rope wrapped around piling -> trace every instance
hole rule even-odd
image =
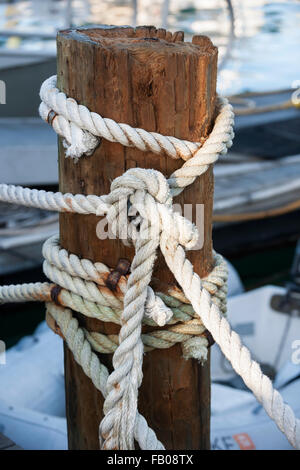
[[[207,139],[199,138],[199,142],[193,143],[130,127],[99,116],[56,89],[56,77],[52,77],[42,85],[40,115],[65,139],[66,155],[76,160],[84,154],[90,155],[98,144],[100,138],[177,158],[183,158],[186,162],[167,179],[160,172],[138,168],[130,169],[112,182],[110,194],[103,196],[66,195],[4,185],[0,185],[0,200],[65,212],[90,213],[106,217],[114,234],[135,246],[135,253],[128,276],[124,276],[119,288],[120,296],[108,294],[101,286],[108,268],[101,264],[79,259],[61,250],[56,239],[52,239],[44,248],[44,271],[56,285],[18,286],[0,288],[0,301],[47,299],[47,321],[64,337],[76,360],[104,396],[104,417],[100,425],[100,441],[102,449],[134,449],[135,439],[142,449],[163,449],[162,445],[137,410],[138,390],[142,381],[142,369],[144,346],[153,347],[152,341],[168,339],[153,335],[144,335],[142,331],[143,321],[167,325],[166,330],[159,330],[159,335],[173,335],[169,344],[175,344],[175,335],[192,335],[182,341],[188,356],[203,358],[200,328],[208,330],[234,368],[293,446],[300,449],[300,422],[267,377],[263,373],[224,316],[226,292],[226,270],[221,258],[216,257],[215,270],[206,280],[201,280],[186,256],[186,251],[194,247],[198,237],[197,229],[193,224],[173,210],[172,199],[204,172],[231,146],[233,135],[233,111],[227,100],[218,98],[218,114],[212,131]],[[182,290],[181,304],[176,304],[176,295],[156,293],[149,287],[158,248],[161,252],[168,266]],[[120,324],[119,337],[104,337],[94,332],[88,332],[80,327],[69,308]],[[113,370],[110,375],[94,351],[106,350],[113,352]],[[187,312],[182,303],[192,309]],[[196,327],[198,335],[191,334]]]

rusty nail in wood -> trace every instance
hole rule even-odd
[[[59,286],[56,285],[51,288],[51,292],[50,293],[52,301],[58,306],[61,306],[61,304],[59,300],[59,295],[62,290],[63,289]]]
[[[208,343],[208,348],[210,348],[215,342],[214,338],[213,337],[209,331],[207,330],[205,330],[202,335],[203,336],[207,339]]]
[[[113,271],[111,271],[107,278],[105,282],[106,286],[111,290],[115,290],[119,281],[121,277],[122,276],[126,275],[129,271],[130,266],[130,262],[126,259],[119,259],[119,260],[116,267]]]
[[[50,110],[47,117],[47,122],[51,125],[52,125],[55,118],[56,118],[57,114],[54,110]]]
[[[65,338],[61,331],[61,330],[59,326],[56,321],[54,321],[54,325],[55,331],[54,329],[55,334],[57,334],[59,336],[65,341]]]
[[[48,326],[54,333],[58,335],[64,340],[65,340],[60,328],[56,321],[48,311],[46,313],[46,321]]]

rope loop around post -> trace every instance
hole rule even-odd
[[[182,158],[185,162],[182,167],[174,172],[168,180],[172,195],[179,195],[183,189],[194,182],[196,178],[205,172],[209,166],[217,161],[220,154],[225,154],[231,146],[234,135],[233,129],[234,117],[233,109],[226,98],[218,97],[217,104],[217,116],[215,120],[214,128],[207,139],[200,138],[198,142],[192,142],[143,130],[105,118],[96,113],[90,111],[84,106],[78,105],[76,101],[58,90],[56,86],[57,76],[52,76],[44,82],[41,88],[40,95],[42,101],[39,109],[42,119],[51,125],[57,134],[64,138],[66,150],[66,156],[72,158],[76,161],[83,155],[91,155],[99,143],[99,139],[103,138],[130,147],[135,147],[143,151],[150,151],[157,154],[162,154],[175,159]],[[56,114],[49,120],[52,110]]]
[[[29,300],[42,300],[47,302],[47,318],[53,318],[77,361],[105,398],[103,419],[100,425],[100,441],[103,449],[134,449],[135,439],[142,449],[164,449],[137,409],[138,391],[142,381],[142,368],[144,345],[151,348],[157,340],[163,350],[163,341],[184,342],[183,352],[186,357],[204,357],[200,349],[211,341],[209,334],[217,342],[224,354],[267,412],[294,447],[300,449],[300,422],[267,377],[263,373],[239,337],[231,328],[224,314],[226,307],[226,270],[219,254],[216,258],[215,272],[206,279],[200,279],[186,255],[186,251],[194,246],[198,235],[194,225],[173,211],[172,198],[193,182],[231,146],[233,135],[233,111],[227,101],[220,98],[218,102],[218,112],[212,132],[206,140],[199,138],[199,142],[193,143],[134,128],[99,116],[56,89],[56,77],[52,77],[42,85],[40,113],[65,140],[66,154],[76,160],[85,154],[90,156],[101,138],[157,153],[164,153],[173,158],[183,158],[186,162],[167,179],[160,172],[137,168],[129,170],[112,183],[110,194],[103,196],[92,195],[88,196],[46,192],[0,184],[0,200],[51,210],[84,214],[105,215],[119,237],[124,223],[127,227],[125,240],[134,244],[135,253],[128,276],[123,276],[117,295],[108,295],[107,289],[100,289],[111,271],[102,264],[77,259],[60,248],[53,239],[44,246],[44,271],[54,284],[43,283],[0,287],[0,303]],[[158,248],[182,290],[179,305],[177,296],[154,293],[150,286],[156,255]],[[112,319],[121,326],[118,337],[103,338],[80,327],[69,308],[87,315]],[[109,374],[95,353],[100,347],[113,350],[113,371]],[[144,321],[167,325],[169,337],[159,331],[152,335],[143,335],[142,326]],[[191,335],[182,341],[178,335]],[[210,333],[200,340],[206,329]]]

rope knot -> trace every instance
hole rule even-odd
[[[178,243],[188,249],[193,248],[197,242],[198,238],[198,231],[194,224],[174,210],[172,207],[172,196],[168,181],[163,174],[156,170],[135,168],[129,170],[123,175],[117,178],[112,182],[110,194],[101,198],[101,202],[98,207],[97,215],[106,215],[108,221],[114,234],[120,238],[126,244],[130,241],[135,242],[137,238],[150,239],[155,239],[159,241],[162,234]]]
[[[172,204],[172,198],[169,186],[167,181],[163,174],[158,171],[151,169],[134,168],[127,170],[124,174],[113,181],[111,185],[111,192],[122,188],[128,191],[131,190],[132,194],[139,190],[149,193],[158,203],[165,204],[169,206]]]

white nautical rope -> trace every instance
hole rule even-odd
[[[173,317],[169,320],[167,329],[161,330],[155,330],[146,334],[142,334],[142,339],[145,346],[145,351],[149,351],[153,349],[167,349],[178,343],[182,343],[183,354],[185,358],[195,358],[202,362],[206,360],[207,352],[207,341],[204,334],[205,328],[200,320],[193,318],[194,312],[190,304],[184,304],[168,295],[164,295],[165,301],[175,306],[172,307]],[[60,306],[69,308],[86,316],[98,319],[105,322],[112,322],[120,325],[121,309],[100,305],[95,302],[89,301],[83,298],[79,295],[62,288],[59,292],[56,300]],[[38,283],[4,286],[0,286],[0,304],[21,302],[28,301],[37,301],[48,302],[53,301],[52,292],[57,286],[54,284],[46,283]],[[86,336],[92,339],[93,347],[97,352],[106,353],[111,353],[115,351],[119,341],[117,335],[102,335],[99,333],[95,333],[90,334],[86,331]],[[146,316],[143,319],[143,324],[154,326],[157,323]],[[201,350],[194,350],[191,346],[191,340],[196,341],[201,345]]]
[[[107,306],[121,310],[123,307],[123,297],[126,291],[127,281],[123,275],[117,285],[121,289],[122,297],[113,294],[115,293],[106,287],[105,280],[110,271],[103,263],[93,263],[89,260],[80,258],[73,254],[69,255],[67,251],[60,248],[57,236],[54,236],[45,242],[43,249],[43,255],[45,259],[44,266],[44,272],[47,277],[55,283],[74,293],[79,295],[89,301],[95,302],[99,305]],[[162,326],[166,324],[171,318],[173,314],[170,308],[167,307],[160,297],[155,294],[150,286],[147,287],[147,296],[145,308],[145,314],[150,318],[154,320],[155,324]]]
[[[111,270],[105,264],[98,262],[94,263],[87,259],[79,258],[76,254],[71,254],[66,250],[61,248],[58,236],[54,235],[47,240],[44,244],[42,253],[44,258],[47,262],[47,277],[60,286],[63,287],[62,283],[63,275],[67,275],[96,283],[98,289],[106,299],[108,305],[111,307],[123,305],[123,299],[127,286],[127,276],[121,276],[119,280],[115,292],[107,288],[105,283]],[[149,325],[153,325],[157,324],[161,326],[159,318],[155,317],[151,311],[153,307],[152,302],[159,305],[158,297],[166,306],[171,308],[173,313],[164,323],[170,324],[174,322],[183,321],[188,321],[194,318],[195,314],[188,301],[179,291],[169,290],[170,295],[163,293],[154,293],[149,285],[148,291],[144,322]],[[228,272],[226,263],[220,255],[214,252],[214,265],[212,270],[207,277],[203,279],[203,285],[210,293],[214,301],[225,314],[226,311],[226,304],[227,288],[226,284]],[[52,265],[56,270],[56,278],[52,277]],[[102,321],[111,321],[111,318],[106,319],[103,312]],[[81,291],[74,289],[74,293],[80,295]],[[58,271],[61,271],[62,277],[60,279]],[[86,298],[90,301],[90,297]]]
[[[80,105],[73,99],[68,97],[56,88],[57,76],[52,76],[43,83],[40,92],[40,97],[42,101],[39,112],[41,116],[45,121],[49,120],[49,114],[52,110],[57,114],[53,119],[52,125],[56,133],[65,138],[67,149],[66,155],[76,159],[79,158],[84,154],[89,154],[95,149],[102,137],[111,142],[117,142],[128,147],[135,147],[143,151],[151,151],[158,154],[164,152],[172,158],[181,158],[187,161],[201,147],[201,143],[196,143],[178,139],[174,137],[164,136],[154,132],[148,132],[142,129],[136,129],[126,124],[119,124],[110,119],[102,118],[99,114],[89,111],[87,107]]]
[[[39,208],[51,211],[76,213],[81,214],[95,214],[102,201],[101,197],[90,195],[85,196],[80,194],[76,195],[68,194],[69,193],[63,194],[59,192],[54,193],[50,191],[39,190],[4,184],[0,184],[0,201],[31,207]]]
[[[187,247],[192,247],[197,240],[196,230],[191,230],[192,224],[177,213],[171,212],[171,197],[168,184],[162,174],[153,170],[132,169],[127,171],[124,175],[114,180],[111,186],[111,192],[106,199],[106,203],[111,205],[107,212],[107,219],[119,236],[118,227],[123,227],[128,218],[128,203],[130,202],[132,209],[138,212],[140,219],[140,227],[132,241],[135,246],[135,255],[132,262],[130,275],[128,279],[127,290],[124,299],[124,308],[121,318],[121,329],[119,335],[119,345],[114,354],[113,359],[114,370],[110,376],[107,383],[108,393],[104,405],[104,417],[100,426],[100,432],[104,439],[103,448],[108,449],[134,449],[134,417],[137,411],[138,390],[142,380],[142,368],[143,346],[141,338],[141,327],[147,295],[147,289],[151,280],[153,267],[160,238],[160,231],[164,230],[170,237],[173,230],[182,244]],[[129,229],[136,225],[129,224],[128,237],[134,232]],[[149,218],[145,217],[144,211],[148,214]]]
[[[61,306],[68,307],[87,316],[114,323],[119,324],[127,282],[127,277],[123,276],[119,279],[115,292],[107,288],[105,282],[111,270],[102,263],[93,263],[89,260],[80,258],[60,247],[58,237],[54,235],[44,243],[43,250],[45,274],[54,284],[46,283],[26,284],[14,286],[0,286],[0,303],[7,302],[21,302],[25,299],[43,301],[47,302],[51,300],[53,291],[56,285],[60,287],[56,300]],[[143,323],[152,326],[157,324],[168,323],[168,329],[156,330],[146,334],[142,334],[142,340],[145,346],[145,351],[149,351],[155,348],[164,349],[172,347],[175,343],[182,343],[183,357],[188,358],[193,357],[202,362],[206,360],[208,342],[203,334],[205,329],[200,320],[194,319],[195,313],[185,297],[177,291],[177,295],[181,300],[166,294],[155,294],[149,285]],[[222,310],[226,312],[226,295],[224,288],[226,284],[227,274],[226,264],[219,255],[215,254],[215,266],[204,282],[213,296],[213,301],[222,306]],[[103,353],[111,353],[115,351],[119,343],[118,336],[85,332],[96,351]],[[166,319],[166,305],[170,306],[169,313]],[[154,314],[161,308],[160,317]],[[83,282],[88,280],[90,288]]]
[[[130,199],[133,206],[137,204],[140,216],[150,224],[155,225],[160,232],[160,248],[171,271],[182,288],[185,295],[191,302],[196,312],[203,321],[205,326],[212,334],[214,338],[239,375],[243,378],[246,384],[262,404],[269,415],[275,422],[294,447],[300,448],[300,425],[289,406],[284,403],[279,393],[274,389],[270,380],[263,375],[258,364],[252,360],[249,350],[241,345],[241,341],[238,335],[231,331],[228,321],[222,316],[220,310],[212,301],[209,292],[204,288],[198,275],[194,273],[191,263],[186,259],[183,239],[179,239],[177,225],[171,215],[168,219],[170,226],[166,228],[159,218],[159,204],[164,204],[165,209],[171,211],[166,194],[165,201],[158,202],[155,198],[155,193],[141,192],[138,189]],[[185,227],[185,240],[190,248],[196,229],[190,224]],[[155,172],[147,170],[139,170],[143,176],[148,173],[148,182],[156,177],[158,185],[162,183],[162,179]],[[110,410],[116,408],[116,400],[111,405]],[[153,244],[152,251],[153,254],[157,246]],[[139,256],[139,252],[136,252],[136,260]],[[134,394],[132,401],[137,398]]]
[[[91,348],[91,343],[101,343],[100,337],[90,333],[85,337],[85,333],[71,316],[71,312],[59,316],[52,302],[48,307],[57,322],[77,360],[105,396],[104,417],[100,426],[100,436],[104,448],[134,449],[134,438],[143,443],[144,448],[159,446],[144,420],[139,421],[137,407],[138,389],[141,383],[143,347],[141,330],[157,248],[161,250],[169,267],[203,324],[211,333],[235,369],[294,447],[300,448],[300,425],[294,414],[261,370],[223,315],[225,290],[222,277],[216,277],[214,288],[219,287],[217,299],[211,292],[212,287],[208,281],[204,283],[194,271],[190,261],[186,258],[185,251],[193,247],[197,239],[197,231],[191,223],[172,210],[172,196],[177,195],[200,175],[231,145],[233,117],[231,106],[224,100],[218,99],[218,114],[212,131],[207,140],[201,139],[201,143],[192,143],[133,128],[101,117],[67,97],[56,89],[56,78],[52,77],[41,89],[41,114],[66,141],[67,155],[78,159],[84,153],[91,154],[101,138],[157,153],[163,152],[172,157],[186,159],[184,165],[166,180],[162,174],[152,170],[132,169],[112,182],[111,191],[107,196],[85,196],[42,192],[4,185],[0,185],[0,200],[18,203],[46,209],[87,214],[105,215],[116,234],[123,239],[123,227],[126,227],[125,239],[131,240],[135,247],[135,254],[124,294],[124,308],[120,317],[121,329],[113,357],[114,371],[107,377]],[[109,303],[106,296],[95,291],[96,267],[87,266],[88,278],[71,265],[72,273],[64,273],[66,265],[56,265],[61,261],[52,259],[45,262],[45,270],[61,283],[70,296],[76,296],[86,302]],[[47,296],[47,288],[41,284],[36,290],[31,286],[27,290],[22,286],[12,289],[6,287],[0,291],[0,299],[24,298],[28,299]],[[196,349],[200,345],[190,337],[190,349]],[[146,440],[150,433],[152,441],[151,445]]]
[[[205,362],[207,358],[207,352],[208,342],[204,334],[205,328],[200,320],[195,319],[188,324],[178,324],[171,327],[167,330],[159,330],[149,333],[141,335],[145,352],[155,349],[167,349],[178,343],[182,343],[183,357],[187,359],[194,358],[202,362]],[[98,332],[91,332],[85,331],[86,335],[93,349],[98,352],[103,353],[113,353],[117,348],[119,344],[119,340],[118,335],[105,335]]]
[[[120,315],[123,308],[123,301],[127,286],[127,276],[121,276],[114,291],[109,289],[105,283],[111,271],[104,263],[93,263],[89,260],[81,258],[68,252],[60,247],[58,236],[54,235],[43,244],[44,268],[45,275],[54,283],[38,283],[4,286],[0,286],[0,303],[19,302],[26,300],[49,301],[51,297],[51,292],[56,285],[60,287],[58,303],[93,318],[97,318],[105,322],[120,324]],[[186,298],[179,290],[169,289],[169,294],[159,292],[155,293],[148,285],[147,298],[143,323],[152,326],[165,324],[172,325],[181,322],[191,325],[195,316],[195,312]],[[207,277],[203,279],[203,284],[209,291],[213,300],[225,314],[226,310],[226,294],[227,266],[221,256],[214,253],[214,267]],[[152,347],[166,347],[167,342],[172,342],[170,337],[166,336],[170,330],[153,331],[150,336],[160,337],[166,346],[159,346],[150,339]],[[198,328],[188,334],[194,335],[199,334]],[[177,324],[176,332],[187,334],[181,327],[179,332]],[[85,284],[86,279],[90,281],[89,285]],[[161,316],[156,313],[161,308],[160,312]],[[89,294],[88,285],[92,293]],[[175,342],[182,341],[178,338]]]
[[[110,119],[102,118],[99,114],[89,111],[84,105],[78,105],[74,99],[68,97],[56,88],[56,75],[46,80],[41,87],[40,95],[42,102],[40,106],[40,115],[47,123],[52,110],[55,114],[50,121],[55,131],[65,139],[67,149],[66,155],[77,159],[84,154],[90,154],[97,146],[100,138],[104,138],[112,142],[117,142],[125,146],[135,147],[143,151],[151,151],[159,154],[163,152],[172,158],[181,158],[185,161],[184,165],[173,173],[168,181],[173,196],[177,195],[187,186],[193,183],[195,179],[207,170],[209,166],[217,160],[220,154],[224,154],[232,144],[234,115],[231,106],[226,99],[219,97],[217,105],[218,112],[213,129],[208,138],[200,143],[195,143],[156,133],[134,128],[126,124],[120,124]]]
[[[213,130],[202,146],[191,155],[181,168],[175,171],[168,180],[168,183],[173,197],[181,193],[185,187],[193,183],[197,177],[207,171],[208,167],[216,161],[220,154],[224,154],[232,144],[233,135],[233,122],[234,116],[232,111],[232,107],[227,100],[219,98],[219,113],[216,118]],[[7,202],[45,209],[53,211],[66,212],[72,212],[82,214],[95,214],[101,205],[105,208],[105,197],[101,197],[94,195],[85,196],[80,194],[76,195],[49,192],[10,185],[0,184],[0,201]],[[52,122],[53,126],[57,119],[57,116]],[[53,95],[57,94],[54,90]]]
[[[46,302],[51,300],[51,289],[52,285],[48,283],[29,283],[25,284],[12,285],[4,286],[0,286],[0,305],[6,303],[15,303],[27,301],[44,301]]]
[[[109,375],[107,368],[101,363],[97,355],[92,351],[90,343],[86,338],[86,331],[79,327],[77,319],[73,317],[72,313],[69,309],[64,309],[51,303],[46,303],[47,310],[55,320],[59,327],[67,343],[69,348],[72,352],[76,361],[80,364],[86,374],[92,381],[94,385],[102,394],[105,398],[107,395],[107,382]],[[141,414],[137,413],[134,419],[134,436],[139,445],[142,450],[162,450],[165,448],[158,439]]]
[[[211,297],[208,291],[203,287],[202,282],[198,275],[193,271],[193,267],[189,260],[187,259],[183,248],[179,245],[177,240],[169,238],[162,234],[160,245],[161,250],[170,269],[197,313],[234,369],[242,378],[247,386],[254,394],[257,399],[263,406],[270,418],[274,420],[278,427],[285,435],[293,447],[300,449],[300,420],[296,418],[292,410],[283,400],[279,392],[274,388],[270,379],[262,373],[261,369],[258,363],[251,358],[251,354],[247,347],[243,345],[238,334],[232,330],[228,321],[220,312],[217,306],[211,301]]]

